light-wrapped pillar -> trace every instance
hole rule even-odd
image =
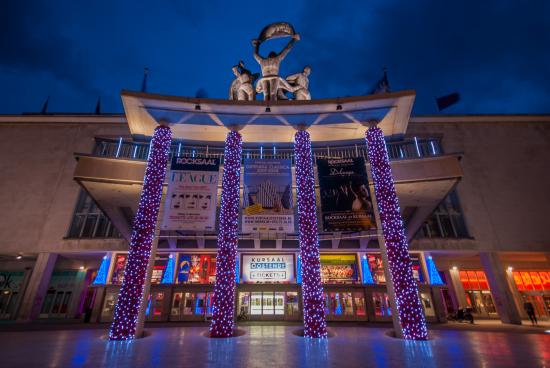
[[[128,258],[124,273],[124,277],[115,309],[114,318],[109,334],[110,340],[126,340],[135,338],[140,305],[144,296],[144,287],[148,264],[150,259],[154,236],[162,194],[163,183],[165,178],[171,140],[171,129],[166,126],[158,126],[155,130],[151,143],[151,149],[147,165],[138,209],[135,218],[130,242]]]
[[[426,340],[428,335],[424,313],[418,294],[418,287],[412,273],[410,256],[408,250],[408,245],[405,235],[397,196],[384,139],[383,132],[376,125],[367,129],[366,136],[368,154],[374,185],[376,200],[382,227],[391,278],[395,295],[396,307],[403,337],[407,339],[418,340]]]
[[[214,294],[212,323],[210,329],[211,337],[229,337],[233,336],[234,322],[235,288],[235,273],[238,237],[238,219],[242,140],[241,136],[237,131],[232,131],[228,133],[225,145],[220,215],[217,244],[218,248],[216,263],[216,278]]]
[[[302,130],[295,133],[295,164],[297,195],[301,273],[304,320],[304,336],[312,338],[326,338],[327,334],[323,294],[321,282],[319,245],[314,184],[313,162],[310,137],[308,131]]]

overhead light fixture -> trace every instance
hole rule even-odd
[[[21,260],[22,259],[22,255],[17,255],[16,258],[17,260]]]
[[[453,266],[452,269],[453,270],[455,271],[459,269],[458,268],[457,266]]]
[[[507,268],[508,272],[512,272],[513,271],[513,267],[511,266],[510,266]]]
[[[196,104],[195,106],[195,110],[198,111],[202,110],[201,109],[201,108],[200,104]]]
[[[84,266],[80,266],[79,268],[80,270],[84,270]]]
[[[271,111],[270,107],[266,107],[265,112],[267,113],[271,112]]]

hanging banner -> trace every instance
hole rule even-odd
[[[165,202],[165,209],[161,229],[166,230],[215,231],[218,177],[219,169],[219,159],[213,158],[173,157],[171,165],[171,170],[169,176],[168,190]]]
[[[370,193],[368,187],[368,180],[364,158],[343,158],[341,159],[318,159],[317,164],[320,189],[322,216],[323,227],[324,231],[362,231],[376,228]]]
[[[292,194],[292,184],[291,161],[286,159],[244,159],[244,185],[242,231],[244,233],[271,232],[294,233],[294,212]]]

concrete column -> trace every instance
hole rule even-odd
[[[459,273],[458,269],[453,268],[446,272],[447,280],[449,280],[448,285],[449,289],[451,292],[451,296],[453,299],[455,309],[463,308],[467,306],[467,302],[464,288],[460,280]]]
[[[217,242],[218,250],[217,254],[216,279],[214,293],[214,300],[212,320],[210,331],[211,337],[229,337],[233,336],[234,325],[235,295],[236,282],[235,277],[238,240],[238,217],[240,198],[240,180],[242,145],[242,136],[236,131],[230,131],[227,136],[225,143],[220,216]]]
[[[368,154],[378,213],[378,224],[382,231],[380,246],[386,273],[391,275],[387,280],[388,291],[391,299],[392,316],[397,336],[401,336],[406,339],[417,340],[425,340],[429,338],[423,309],[419,296],[417,283],[412,274],[411,263],[403,222],[399,210],[399,204],[382,130],[374,124],[370,124],[366,134]]]
[[[447,323],[447,313],[445,303],[441,291],[442,287],[438,286],[431,286],[431,292],[433,299],[433,303],[436,315],[437,321],[441,323]]]
[[[151,143],[151,149],[146,168],[143,187],[137,212],[135,217],[129,249],[129,254],[124,273],[124,278],[115,309],[113,322],[109,334],[110,340],[127,340],[142,336],[135,334],[143,328],[138,328],[138,323],[144,319],[139,315],[143,313],[142,305],[146,290],[146,281],[150,262],[153,251],[158,218],[171,140],[171,131],[169,127],[162,125],[156,128]]]
[[[96,323],[99,321],[101,314],[102,311],[105,294],[106,288],[105,286],[101,286],[96,288],[95,298],[94,300],[91,318],[90,319],[90,323]]]
[[[521,325],[521,318],[516,305],[512,292],[509,287],[506,275],[506,271],[504,267],[501,263],[497,253],[493,252],[489,253],[480,253],[480,259],[489,284],[492,296],[498,313],[502,322],[508,324],[517,324]]]
[[[151,284],[152,271],[154,267],[154,261],[155,261],[158,244],[160,231],[160,228],[157,223],[154,239],[153,238],[152,247],[150,257],[147,266],[146,274],[143,289],[143,296],[139,307],[138,318],[136,326],[136,336],[140,338],[143,334],[144,326],[146,318],[145,314],[150,294]]]
[[[325,311],[324,307],[323,288],[321,283],[319,243],[316,205],[315,184],[311,143],[309,133],[303,129],[295,133],[295,144],[294,148],[296,164],[295,164],[297,196],[299,239],[301,263],[303,309],[304,315],[304,336],[311,338],[323,338],[327,336]]]
[[[40,312],[49,283],[57,258],[57,254],[51,253],[39,253],[38,257],[35,264],[27,287],[24,294],[20,307],[17,320],[21,322],[29,322],[37,318]]]

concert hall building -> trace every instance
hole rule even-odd
[[[488,318],[516,324],[527,318],[522,303],[532,302],[540,319],[550,318],[550,170],[550,115],[445,115],[411,116],[416,92],[405,91],[344,98],[304,101],[250,102],[187,98],[125,91],[121,93],[125,114],[29,114],[0,116],[0,192],[2,207],[0,218],[0,319],[22,321],[46,319],[81,320],[92,323],[111,322],[124,275],[132,230],[140,202],[147,163],[156,159],[150,141],[157,126],[168,126],[172,134],[161,203],[153,243],[153,258],[147,267],[145,321],[203,321],[211,319],[215,281],[220,267],[217,237],[220,229],[225,143],[228,132],[238,130],[242,139],[238,185],[238,244],[235,271],[234,320],[301,321],[303,317],[301,265],[294,137],[297,130],[304,129],[311,136],[321,276],[327,321],[379,322],[392,320],[388,276],[382,251],[383,239],[365,133],[373,120],[383,132],[410,253],[410,264],[427,322],[446,323],[446,315],[469,305],[477,318]]]

